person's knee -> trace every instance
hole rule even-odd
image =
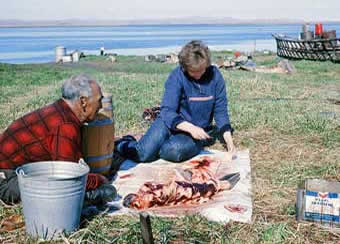
[[[160,158],[170,161],[175,162],[180,162],[182,157],[181,153],[178,152],[178,149],[176,145],[172,145],[174,144],[170,142],[172,141],[166,141],[162,147],[161,146],[160,153]]]
[[[156,153],[152,151],[141,151],[136,154],[138,154],[138,158],[137,161],[142,162],[149,162],[153,161],[157,159]]]
[[[136,146],[136,148],[138,156],[138,160],[142,162],[149,162],[158,159],[159,155],[160,149],[166,140],[170,137],[170,133],[169,130],[161,119],[159,119],[159,118],[155,120],[146,133],[141,139]]]
[[[166,141],[161,148],[160,153],[160,158],[170,161],[177,162],[179,162],[187,160],[195,156],[200,152],[201,148],[195,143],[193,139],[188,136],[179,134],[181,135],[179,135],[173,136],[170,140]]]

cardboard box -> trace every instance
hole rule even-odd
[[[297,191],[297,196],[296,213],[298,221],[310,221],[315,222],[327,227],[336,228],[340,228],[340,182],[331,182],[323,180],[313,179],[308,179],[302,183],[299,187]]]

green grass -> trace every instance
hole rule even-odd
[[[294,231],[291,230],[288,225],[283,223],[278,223],[280,224],[274,224],[270,225],[264,229],[260,235],[260,242],[271,243],[285,243],[285,242],[290,236],[294,237]]]
[[[333,104],[326,99],[340,99],[340,65],[328,62],[292,61],[297,70],[297,74],[267,74],[234,70],[221,70],[227,82],[229,107],[232,125],[235,129],[234,140],[238,150],[248,148],[250,152],[252,172],[253,210],[253,223],[247,224],[233,222],[226,224],[217,224],[199,216],[189,216],[182,218],[168,218],[152,217],[153,235],[157,243],[334,243],[340,242],[340,234],[323,229],[312,223],[299,224],[295,220],[295,212],[296,190],[299,183],[307,178],[315,178],[336,181],[340,181],[340,106]],[[4,130],[13,120],[60,97],[60,87],[64,79],[81,72],[90,74],[101,84],[104,91],[113,94],[116,135],[143,132],[149,127],[142,119],[143,108],[154,106],[160,103],[163,92],[164,82],[175,65],[152,62],[146,63],[143,57],[133,56],[117,56],[117,63],[112,64],[104,57],[88,56],[76,64],[62,64],[18,65],[0,64],[0,111],[0,131]],[[111,217],[104,213],[89,220],[83,219],[80,230],[65,238],[71,243],[142,243],[139,219],[131,216]],[[1,233],[0,243],[36,243],[37,241],[26,236],[24,228],[8,233]],[[280,60],[274,56],[255,53],[254,59],[258,65],[273,66]],[[9,216],[21,213],[21,204],[10,208],[0,205],[0,221]],[[232,52],[213,52],[213,61],[219,56],[223,57],[232,56]],[[221,145],[217,144],[212,148],[221,149]]]

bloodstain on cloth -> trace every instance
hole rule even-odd
[[[126,175],[121,175],[120,178],[123,179],[129,178],[135,175],[131,174],[124,174]]]
[[[248,209],[244,206],[237,204],[230,204],[228,205],[224,205],[224,208],[228,210],[229,212],[236,213],[241,213],[241,214],[246,212],[247,210]]]
[[[189,167],[185,169],[176,169],[175,177],[165,183],[153,182],[145,182],[139,189],[137,193],[131,193],[125,196],[122,204],[126,207],[137,209],[144,209],[163,206],[186,205],[199,204],[208,201],[217,193],[224,190],[230,190],[239,181],[240,177],[239,173],[230,174],[225,176],[221,179],[217,179],[214,172],[208,169],[214,158],[205,156],[197,160],[193,160],[189,162]]]

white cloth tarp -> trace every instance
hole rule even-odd
[[[226,152],[214,150],[202,151],[201,154],[193,158],[194,159],[207,155],[214,157],[220,162],[211,170],[216,173],[216,178],[219,179],[228,174],[238,172],[240,173],[240,180],[233,189],[219,192],[206,202],[196,205],[192,205],[164,207],[156,207],[145,210],[143,210],[151,215],[171,217],[180,217],[187,215],[199,214],[206,217],[209,220],[223,223],[227,223],[231,220],[247,223],[251,223],[252,211],[251,186],[251,173],[249,151],[247,150],[237,152],[231,163],[228,159]],[[123,206],[122,202],[125,196],[130,193],[137,193],[138,189],[146,182],[151,181],[162,183],[169,181],[173,175],[176,168],[184,168],[188,165],[186,162],[180,163],[174,163],[160,159],[151,163],[138,163],[128,160],[123,162],[112,184],[115,186],[118,192],[118,197],[112,202],[108,203],[112,207],[109,215],[134,214],[138,214],[139,210],[130,209]]]

